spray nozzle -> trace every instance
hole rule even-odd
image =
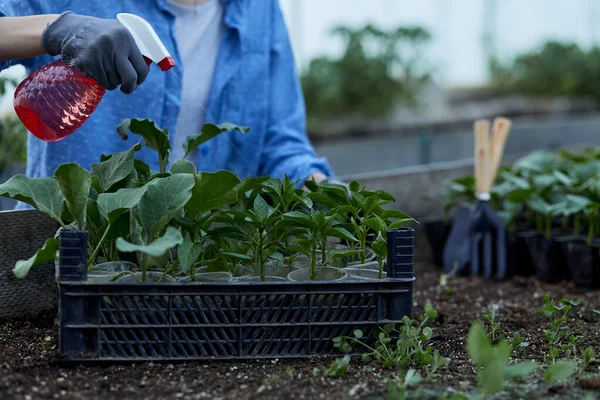
[[[162,71],[166,71],[175,66],[175,62],[167,50],[150,24],[142,18],[134,14],[124,13],[118,13],[117,20],[130,32],[134,39],[147,64],[154,62],[160,67]]]

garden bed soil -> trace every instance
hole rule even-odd
[[[313,377],[313,369],[330,363],[331,359],[293,360],[273,360],[250,362],[211,362],[176,364],[149,364],[61,367],[57,363],[57,328],[54,315],[42,315],[23,320],[2,321],[0,325],[0,399],[7,399],[225,399],[374,399],[385,395],[385,379],[393,376],[395,372],[353,359],[345,378]],[[593,309],[600,309],[599,291],[583,291],[566,284],[551,285],[539,283],[535,278],[516,277],[503,282],[491,281],[487,282],[480,278],[459,278],[450,282],[452,293],[442,293],[438,285],[441,270],[428,259],[426,242],[416,248],[415,316],[421,311],[426,302],[431,302],[439,312],[439,319],[433,325],[432,346],[453,360],[434,382],[423,385],[432,389],[452,388],[463,391],[476,385],[475,370],[466,353],[466,337],[470,321],[478,318],[492,307],[498,307],[498,317],[507,332],[520,331],[531,345],[519,353],[522,360],[542,360],[546,346],[540,335],[547,322],[536,312],[543,305],[542,298],[546,293],[558,300],[562,297],[583,298],[583,304],[572,311],[568,323],[570,328],[583,337],[578,341],[580,349],[591,345],[600,354],[600,316],[593,313]],[[581,387],[597,387],[599,381],[593,379],[566,386],[535,386],[536,398],[579,398],[583,396]]]

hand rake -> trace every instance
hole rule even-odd
[[[506,262],[505,229],[501,220],[489,205],[491,198],[490,193],[503,155],[505,144],[511,128],[511,121],[505,118],[495,118],[492,136],[490,145],[490,123],[486,120],[477,120],[474,125],[475,153],[475,167],[476,195],[477,201],[474,206],[462,206],[455,217],[452,230],[444,248],[444,268],[446,273],[458,273],[470,264],[470,274],[475,277],[483,272],[483,277],[490,278],[493,274],[495,264],[496,276],[503,279],[506,275]],[[483,271],[479,270],[483,264]]]

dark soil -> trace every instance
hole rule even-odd
[[[385,379],[393,377],[395,372],[353,360],[346,376],[342,378],[313,377],[313,369],[332,361],[320,359],[300,361],[277,360],[245,363],[221,362],[174,364],[152,364],[118,365],[64,368],[57,365],[57,328],[54,315],[43,315],[23,321],[4,321],[0,327],[0,399],[277,399],[332,399],[375,398],[386,394]],[[547,321],[536,311],[543,305],[542,298],[546,293],[558,300],[562,297],[582,298],[583,304],[574,310],[568,320],[569,327],[582,337],[578,342],[580,349],[591,345],[600,354],[600,316],[593,313],[593,309],[600,309],[600,292],[577,290],[568,284],[552,285],[540,284],[534,277],[528,278],[518,277],[502,282],[468,278],[458,278],[449,283],[453,293],[442,293],[439,289],[440,270],[429,261],[426,246],[418,247],[414,299],[416,316],[428,301],[439,311],[439,318],[432,326],[434,331],[432,346],[440,351],[441,355],[452,359],[451,365],[433,382],[424,385],[438,390],[450,387],[457,390],[467,390],[476,384],[475,370],[466,353],[466,336],[470,322],[496,306],[498,318],[507,332],[519,331],[531,345],[521,351],[518,359],[542,361],[547,347],[541,335]],[[538,386],[534,388],[536,398],[559,397],[582,398],[582,388],[599,388],[598,379],[588,379],[565,386]],[[525,397],[511,393],[508,398]]]

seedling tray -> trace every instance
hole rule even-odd
[[[333,337],[349,335],[357,328],[370,336],[378,325],[400,322],[403,316],[412,317],[412,296],[414,256],[414,231],[408,227],[388,231],[388,278],[380,281],[307,282],[223,283],[134,283],[91,284],[87,282],[87,231],[62,231],[60,237],[59,289],[60,295],[59,349],[64,362],[149,361],[181,361],[213,359],[297,358],[339,354],[332,341]]]

